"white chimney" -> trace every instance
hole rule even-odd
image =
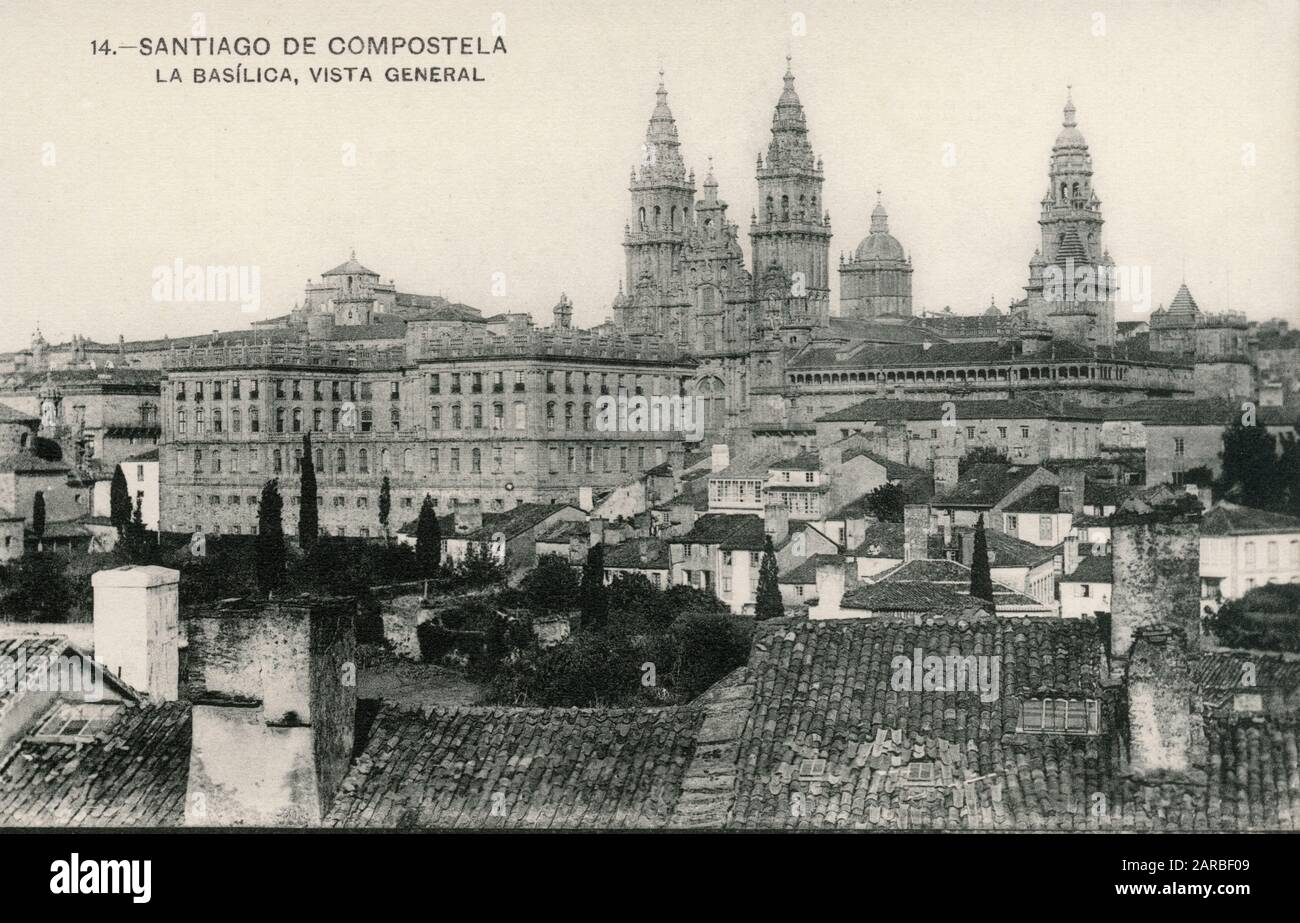
[[[729,452],[729,446],[724,443],[719,444],[713,444],[711,447],[711,473],[717,473],[728,467],[730,463]]]
[[[843,617],[843,611],[841,607],[845,584],[844,564],[837,560],[832,563],[825,563],[818,565],[816,573],[816,583],[817,601],[815,606],[809,608],[809,619],[835,619]]]
[[[578,498],[578,507],[584,511],[590,512],[594,508],[593,493],[593,488],[589,485],[584,485],[579,487]]]
[[[133,689],[159,701],[178,700],[179,663],[178,570],[151,566],[128,566],[98,571],[92,577],[94,596],[93,634],[95,659]]]

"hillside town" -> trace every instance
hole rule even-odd
[[[664,73],[646,100],[645,157],[631,168],[623,241],[626,276],[597,326],[580,329],[566,294],[547,310],[493,313],[439,296],[406,292],[352,255],[309,281],[297,303],[244,329],[116,343],[32,333],[29,347],[0,358],[0,826],[1063,831],[1255,831],[1300,829],[1300,331],[1287,320],[1202,311],[1185,281],[1143,320],[1116,319],[1121,297],[1081,114],[1066,90],[1059,125],[1042,126],[1048,181],[1023,288],[1004,302],[934,310],[912,303],[913,258],[891,231],[883,191],[866,220],[847,220],[858,244],[833,261],[822,164],[789,60],[773,77],[770,143],[757,159],[746,255],[710,164],[699,186],[683,155]]]

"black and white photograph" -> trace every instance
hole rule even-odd
[[[850,848],[882,880],[937,863],[1050,895],[1109,904],[1171,896],[1227,907],[1282,890],[1300,815],[1300,10],[1297,0],[989,0],[556,3],[0,0],[0,833],[19,892],[83,906],[175,906],[211,852],[319,879],[321,861],[417,884],[428,872],[383,858],[471,850],[536,869],[599,848],[701,851],[750,849],[785,868],[815,862],[805,849]]]

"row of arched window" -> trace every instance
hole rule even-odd
[[[274,433],[305,433],[309,420],[311,432],[342,432],[372,432],[374,427],[374,412],[369,408],[353,409],[334,407],[328,413],[322,408],[311,409],[309,417],[303,408],[295,407],[291,409],[279,407],[274,410]],[[209,431],[213,434],[239,434],[243,432],[244,417],[239,407],[230,409],[228,418],[222,408],[212,408],[210,419],[203,407],[196,407],[193,412],[191,432],[191,417],[185,409],[176,410],[176,435],[201,435]],[[247,414],[248,432],[257,433],[261,431],[258,406],[249,406]],[[396,432],[401,431],[401,413],[399,408],[394,407],[389,410],[389,429]]]
[[[798,373],[789,376],[790,384],[832,385],[872,383],[945,382],[1059,380],[1106,378],[1125,378],[1127,368],[1104,366],[1099,369],[1087,366],[1040,367],[1035,366],[1016,369],[999,368],[918,370],[878,372],[873,371]]]

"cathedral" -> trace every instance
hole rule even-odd
[[[662,72],[640,159],[629,176],[630,214],[623,234],[627,276],[612,304],[614,325],[627,334],[658,335],[691,353],[700,362],[695,389],[706,400],[708,432],[742,439],[757,421],[783,419],[797,402],[787,370],[812,352],[832,347],[845,355],[869,346],[931,345],[955,340],[1007,346],[1014,353],[1037,351],[1054,339],[1085,349],[1110,349],[1115,345],[1113,262],[1101,243],[1100,200],[1092,184],[1092,161],[1068,95],[1061,129],[1052,148],[1040,220],[1042,243],[1030,262],[1025,296],[1005,315],[993,308],[958,325],[913,313],[911,256],[892,234],[879,189],[866,238],[839,259],[840,297],[836,312],[829,303],[831,219],[823,200],[824,164],[811,145],[807,122],[788,57],[783,86],[774,108],[768,149],[758,154],[755,170],[756,196],[749,227],[751,265],[746,266],[737,224],[730,220],[710,163],[698,198],[695,174],[685,163]]]

